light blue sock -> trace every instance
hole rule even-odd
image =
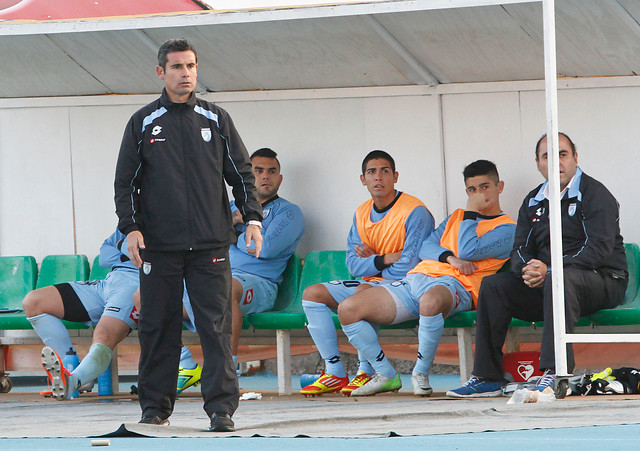
[[[339,351],[336,332],[329,308],[325,304],[302,300],[302,305],[308,321],[307,328],[321,356],[325,362],[326,373],[331,374],[337,377],[346,377],[346,372],[342,363]]]
[[[375,372],[390,378],[396,377],[397,373],[386,357],[379,344],[377,335],[374,328],[367,322],[362,320],[348,325],[343,325],[342,329],[349,339],[350,343],[357,348],[364,358],[372,365]]]
[[[444,324],[444,319],[442,313],[435,316],[424,316],[420,315],[419,321],[418,336],[419,342],[417,360],[413,372],[428,374],[433,361],[443,332]]]
[[[197,364],[197,363],[192,357],[192,355],[188,347],[184,346],[181,348],[180,367],[184,368],[185,369],[192,369],[196,368]]]
[[[27,318],[35,331],[42,340],[45,345],[55,350],[62,359],[70,348],[75,351],[67,330],[60,319],[47,313],[44,313],[39,315]]]
[[[360,351],[358,351],[358,360],[359,358],[358,367],[358,371],[363,371],[369,375],[373,375],[375,371],[374,370],[372,366],[364,357]],[[377,334],[380,328],[380,327],[381,326],[368,323],[374,328],[377,336]]]
[[[107,345],[100,343],[94,343],[90,348],[88,353],[76,369],[71,373],[77,377],[78,386],[96,379],[108,369],[112,356],[112,351]]]

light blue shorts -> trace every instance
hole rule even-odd
[[[392,283],[392,280],[388,280],[372,281],[368,282],[364,280],[335,280],[321,284],[327,289],[334,300],[339,304],[346,298],[355,294],[357,287],[363,284],[369,285],[373,287],[385,285]]]
[[[412,318],[419,318],[419,300],[422,295],[435,286],[443,286],[450,290],[454,300],[454,303],[450,312],[445,317],[451,316],[459,312],[472,309],[472,296],[462,285],[457,279],[449,276],[432,277],[419,273],[411,273],[403,280],[394,282],[384,286],[388,291],[396,302],[397,307],[400,307],[398,301],[404,306],[409,317],[401,318],[399,322]]]
[[[138,312],[134,311],[133,294],[139,286],[139,270],[127,269],[116,269],[108,274],[104,280],[70,282],[69,284],[73,289],[82,303],[89,316],[90,320],[84,324],[95,326],[103,315],[115,318],[124,322],[132,329],[137,329]]]
[[[244,316],[255,313],[259,313],[271,310],[273,308],[278,292],[278,285],[262,277],[236,270],[232,270],[232,277],[242,285],[243,291],[239,306]],[[193,310],[185,287],[183,298],[183,304],[188,317],[183,321],[186,328],[192,331],[196,331],[195,327]]]

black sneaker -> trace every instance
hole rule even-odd
[[[222,412],[215,412],[211,417],[211,423],[209,431],[216,432],[231,432],[235,431],[234,423],[228,413]]]
[[[147,424],[164,426],[168,426],[170,421],[166,418],[162,418],[156,415],[152,416],[143,416],[139,422],[141,424]]]

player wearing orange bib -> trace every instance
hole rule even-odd
[[[410,319],[419,318],[417,363],[411,376],[415,395],[428,397],[432,391],[427,377],[443,331],[445,317],[474,307],[482,278],[498,271],[507,259],[512,248],[516,223],[501,211],[498,197],[504,188],[494,164],[485,160],[479,160],[467,166],[463,171],[468,199],[466,210],[456,209],[422,244],[419,254],[421,261],[403,280],[355,294],[339,305],[338,314],[344,332],[363,357],[373,364],[375,373],[370,382],[352,392],[351,396],[366,396],[388,391],[398,391],[402,385],[399,376],[382,351],[372,324],[396,324]]]
[[[335,311],[343,300],[354,294],[359,287],[379,285],[402,279],[419,261],[418,252],[421,243],[434,229],[433,217],[421,201],[414,197],[394,189],[398,177],[392,157],[384,151],[374,150],[367,155],[362,164],[361,182],[369,191],[372,198],[357,208],[347,242],[347,266],[351,274],[365,280],[339,280],[309,286],[304,290],[302,303],[308,322],[308,329],[325,364],[325,370],[319,379],[301,390],[302,395],[311,396],[340,391],[347,396],[354,389],[368,382],[373,371],[369,363],[361,357],[358,374],[350,382],[341,360],[331,310]]]

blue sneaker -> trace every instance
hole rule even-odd
[[[462,387],[452,390],[446,392],[446,396],[460,398],[483,397],[495,397],[502,396],[502,382],[489,380],[489,379],[472,376]]]
[[[537,380],[534,390],[542,392],[548,387],[550,387],[552,391],[554,390],[555,374],[554,370],[547,369],[541,377]]]

